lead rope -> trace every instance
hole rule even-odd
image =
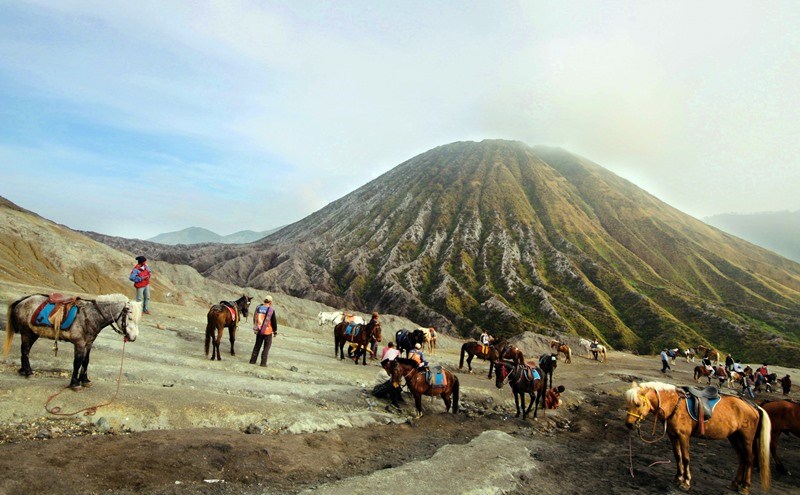
[[[92,416],[96,414],[97,410],[101,407],[108,406],[116,400],[120,387],[123,365],[124,361],[125,345],[128,339],[124,339],[123,343],[121,360],[117,380],[116,389],[112,398],[107,402],[88,407],[71,413],[62,413],[60,405],[49,408],[48,406],[51,401],[70,386],[66,386],[57,392],[51,395],[47,400],[44,406],[47,412],[53,415],[62,416],[71,416],[83,412],[85,416]]]

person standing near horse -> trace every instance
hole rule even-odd
[[[665,374],[667,370],[671,370],[671,368],[669,364],[668,359],[667,349],[665,347],[660,354],[661,359],[662,363],[662,367],[661,372]]]
[[[277,336],[278,332],[277,318],[272,304],[273,300],[272,296],[267,295],[264,300],[263,304],[258,306],[254,313],[254,331],[256,335],[256,339],[249,363],[254,365],[263,344],[263,351],[261,351],[261,356],[260,367],[266,367],[270,348],[271,348],[273,336]]]
[[[134,284],[136,291],[136,302],[143,302],[143,314],[150,314],[149,308],[150,292],[150,280],[152,272],[146,263],[147,260],[145,256],[139,256],[135,258],[137,263],[132,270],[129,278]]]

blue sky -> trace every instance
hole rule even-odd
[[[800,209],[800,93],[796,76],[800,71],[800,2],[540,2],[302,2],[212,2],[0,1],[0,195],[43,216],[73,228],[141,238],[197,225],[225,234],[244,229],[263,230],[298,220],[419,153],[452,141],[503,138],[564,147],[589,158],[691,215]]]

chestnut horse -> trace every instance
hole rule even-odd
[[[694,367],[694,381],[699,382],[701,377],[707,377],[708,383],[710,385],[712,378],[717,378],[719,381],[720,388],[729,378],[728,374],[723,366],[718,366],[714,367],[715,374],[712,376],[708,369],[703,365],[699,365]]]
[[[707,347],[703,345],[700,345],[695,348],[696,352],[696,355],[700,356],[703,358],[707,357],[712,360],[715,364],[719,365],[721,361],[722,354],[717,350]]]
[[[470,373],[472,373],[471,363],[474,357],[490,361],[488,378],[492,377],[494,362],[499,359],[498,347],[505,344],[504,340],[493,341],[488,345],[484,345],[476,341],[472,341],[464,343],[461,348],[459,369],[462,369],[465,359],[465,354],[467,357],[466,361]]]
[[[343,349],[346,341],[356,345],[357,350],[355,356],[355,364],[358,365],[358,357],[363,355],[363,365],[367,365],[366,358],[370,345],[373,341],[378,342],[382,342],[382,331],[380,323],[376,321],[371,329],[368,324],[364,325],[355,325],[352,330],[352,334],[346,334],[346,330],[349,324],[344,321],[334,326],[334,356],[339,355],[342,360],[344,359],[344,353]]]
[[[229,329],[229,337],[231,345],[231,356],[235,356],[235,343],[237,326],[241,318],[247,318],[251,297],[244,295],[234,302],[222,301],[218,304],[212,305],[207,314],[207,324],[205,338],[205,355],[208,356],[210,345],[212,348],[212,353],[211,360],[221,360],[221,355],[219,347],[225,328]],[[233,309],[233,314],[229,308]]]
[[[459,387],[458,377],[448,370],[443,369],[446,383],[444,387],[432,387],[428,382],[425,372],[419,369],[417,362],[410,359],[398,358],[389,362],[387,372],[390,374],[394,387],[402,387],[401,379],[405,378],[406,384],[414,397],[418,417],[422,416],[422,410],[421,399],[422,395],[441,397],[445,404],[446,411],[450,412],[451,406],[454,414],[458,413]]]
[[[540,368],[529,366],[524,364],[520,365],[504,361],[498,361],[494,363],[496,370],[496,388],[501,388],[508,382],[514,395],[516,410],[516,417],[522,416],[525,420],[531,408],[535,406],[534,411],[534,418],[537,417],[538,408],[541,402],[544,416],[544,394],[546,386],[546,376]],[[529,394],[529,406],[525,409],[525,394]],[[539,378],[535,378],[534,371],[538,374]]]
[[[564,354],[565,358],[565,363],[571,363],[571,350],[568,345],[557,340],[551,340],[550,346],[556,354],[556,355],[560,354]]]
[[[761,407],[768,413],[771,421],[771,438],[770,451],[775,462],[779,473],[784,474],[790,474],[779,458],[777,453],[780,435],[784,432],[800,437],[800,403],[784,400],[777,401],[765,401],[761,403]]]
[[[30,364],[29,356],[31,348],[39,337],[57,340],[71,342],[74,346],[73,370],[69,387],[75,390],[81,387],[88,387],[92,385],[88,377],[88,369],[93,343],[102,329],[109,325],[127,341],[135,341],[138,334],[138,326],[142,313],[142,303],[130,300],[122,294],[101,295],[93,299],[70,298],[69,300],[78,310],[71,325],[65,329],[60,323],[58,332],[52,326],[32,324],[32,318],[39,307],[53,298],[43,294],[27,296],[10,304],[7,311],[6,334],[3,356],[4,363],[10,350],[14,334],[19,333],[21,337],[21,367],[18,371],[21,375],[28,377],[33,374]],[[68,310],[66,306],[61,306],[62,309],[53,309],[50,315],[52,325],[56,325],[56,312],[63,316]]]
[[[525,361],[523,352],[518,348],[511,344],[506,344],[501,347],[496,347],[499,349],[498,354],[498,360],[506,360],[510,361],[515,364],[524,365]]]
[[[739,465],[731,488],[745,494],[750,491],[752,468],[757,457],[762,488],[765,492],[769,489],[770,479],[769,451],[771,426],[770,417],[765,410],[734,396],[722,396],[713,411],[713,416],[706,422],[702,438],[718,440],[728,439],[737,453]],[[665,422],[662,435],[667,435],[670,439],[677,466],[675,480],[682,490],[689,490],[692,479],[690,468],[690,437],[701,435],[697,423],[688,412],[686,394],[673,385],[660,382],[647,382],[640,385],[635,382],[625,394],[627,406],[626,426],[632,430],[636,428],[643,439],[640,425],[652,411],[654,418],[654,431],[659,420]]]

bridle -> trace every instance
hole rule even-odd
[[[626,411],[627,416],[631,416],[637,418],[635,425],[639,435],[640,439],[646,443],[655,443],[661,440],[666,435],[667,429],[667,422],[672,415],[677,411],[678,404],[683,396],[677,393],[677,398],[675,406],[671,412],[667,415],[667,412],[662,407],[659,391],[654,388],[657,398],[657,405],[653,412],[654,422],[652,435],[654,438],[650,440],[644,438],[640,428],[640,424],[647,417],[634,412]],[[656,433],[658,418],[658,413],[663,410],[664,418],[664,425],[663,432],[656,437]],[[650,399],[645,396],[644,397],[650,405]]]
[[[124,336],[127,340],[127,316],[130,311],[129,303],[124,303],[120,314],[115,318],[107,316],[103,311],[101,306],[97,303],[96,299],[91,301],[96,307],[101,315],[105,318],[110,320],[109,324],[114,331],[119,334]],[[122,317],[122,321],[117,327],[117,321]]]

